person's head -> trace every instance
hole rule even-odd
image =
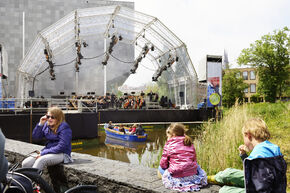
[[[112,121],[109,121],[109,125],[112,125]]]
[[[247,120],[244,124],[242,131],[244,138],[244,142],[247,147],[251,150],[253,149],[255,145],[255,141],[259,143],[264,141],[270,139],[270,133],[266,124],[262,119],[258,118],[254,118]]]
[[[65,117],[62,111],[59,107],[50,107],[48,110],[46,115],[47,119],[47,125],[51,127],[51,128],[55,133],[57,130],[57,129],[61,123],[65,121]]]
[[[192,142],[192,139],[184,133],[187,131],[187,130],[183,124],[177,123],[173,123],[167,128],[166,132],[168,139],[173,138],[171,137],[181,136],[185,136],[184,143],[184,145],[189,146],[191,146]]]

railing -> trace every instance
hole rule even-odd
[[[79,112],[88,111],[93,112],[97,112],[97,101],[92,99],[78,99],[66,98],[62,99],[54,98],[28,98],[24,99],[16,98],[0,98],[0,112],[13,112],[16,114],[19,112],[23,112],[23,111],[27,112],[32,111],[30,112],[41,111],[46,111],[49,107],[56,106],[60,107],[61,109],[67,113]]]

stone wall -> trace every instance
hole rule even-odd
[[[63,164],[51,167],[45,170],[43,176],[51,184],[53,184],[54,189],[59,193],[63,192],[68,188],[81,184],[90,184],[97,185],[99,192],[110,193],[123,193],[128,192],[133,193],[146,192],[174,192],[164,188],[161,180],[156,176],[156,169],[144,167],[126,163],[93,156],[85,154],[72,153],[72,157],[75,163],[69,164]],[[20,162],[31,152],[35,150],[40,150],[44,147],[41,146],[18,141],[6,139],[5,150],[6,155],[11,163]],[[200,191],[200,193],[218,193],[219,186],[214,185],[210,185]]]

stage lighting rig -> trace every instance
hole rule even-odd
[[[134,63],[133,67],[130,71],[133,75],[136,71],[138,67],[140,62],[141,62],[143,58],[145,58],[149,51],[149,47],[146,43],[144,47],[143,47],[141,52],[137,58],[134,62]],[[154,47],[152,44],[151,49],[153,52],[154,51]],[[153,50],[152,49],[153,47]]]
[[[51,52],[50,52],[46,49],[44,49],[44,53],[47,63],[48,61],[49,67],[49,71],[51,80],[55,80],[54,65],[54,63],[52,61]]]
[[[102,62],[103,65],[107,65],[108,60],[109,58],[109,54],[106,53],[105,56],[104,60]]]
[[[120,41],[124,38],[120,35],[118,38],[116,35],[113,35],[111,39],[111,40],[108,51],[110,55],[112,53],[113,49],[113,48],[117,43],[120,39]]]
[[[165,65],[162,66],[158,68],[158,69],[154,74],[152,78],[152,81],[157,81],[158,79],[161,75],[163,71],[167,70],[167,66]]]

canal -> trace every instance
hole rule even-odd
[[[114,139],[107,137],[104,129],[99,129],[99,137],[94,139],[82,140],[74,140],[72,143],[72,151],[75,152],[89,154],[95,156],[102,157],[107,159],[116,160],[129,163],[143,166],[156,168],[159,164],[159,158],[161,157],[164,144],[166,143],[166,130],[169,125],[145,125],[143,127],[148,135],[146,142],[131,142]],[[186,126],[188,130],[186,134],[194,138],[199,132],[200,134],[199,124],[187,124]]]

